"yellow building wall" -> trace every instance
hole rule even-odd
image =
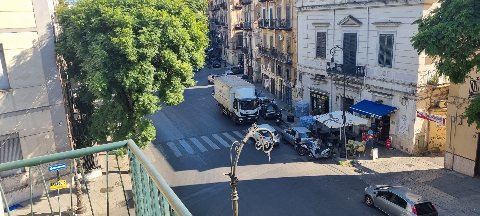
[[[444,125],[440,125],[433,122],[429,122],[429,131],[428,136],[429,134],[428,145],[428,150],[432,152],[441,152],[445,151],[446,139],[446,126]],[[448,110],[444,109],[439,109],[437,110],[429,112],[434,115],[441,116],[446,116]]]
[[[445,167],[473,177],[475,166],[475,161],[480,159],[476,157],[478,138],[480,130],[476,129],[476,124],[468,125],[465,116],[465,110],[468,105],[470,98],[469,99],[470,81],[478,79],[480,76],[475,73],[470,73],[471,78],[467,78],[464,84],[450,86],[447,116],[447,128],[446,139],[447,139],[445,159]]]

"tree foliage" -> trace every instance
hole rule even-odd
[[[469,73],[473,71],[480,72],[480,1],[476,0],[440,0],[441,6],[433,10],[431,14],[416,21],[419,26],[418,32],[412,39],[413,45],[419,53],[424,52],[437,60],[436,69],[439,74],[447,76],[453,84],[464,83]],[[468,108],[467,117],[469,124],[475,122],[480,126],[479,106],[473,105],[480,103],[480,98],[476,97]]]
[[[109,137],[114,141],[132,138],[143,148],[155,138],[156,132],[151,120],[146,117],[159,110],[161,104],[174,105],[183,101],[183,88],[194,85],[192,69],[200,67],[204,64],[204,51],[208,43],[207,33],[207,19],[202,8],[206,7],[206,1],[197,1],[193,5],[191,0],[80,0],[71,8],[64,7],[57,11],[58,20],[63,29],[57,44],[57,50],[67,63],[67,73],[74,86],[74,91],[79,98],[75,103],[81,112],[86,126],[81,142],[85,145],[93,142],[104,141]]]

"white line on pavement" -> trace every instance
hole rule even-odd
[[[194,138],[190,138],[190,141],[196,145],[200,150],[202,152],[206,152],[207,150],[200,142],[198,139]]]
[[[182,139],[183,140],[179,140],[179,142],[189,154],[194,154],[194,151],[190,146],[187,141]]]
[[[230,147],[230,145],[217,134],[213,134],[212,136],[219,142],[224,146],[226,147]]]
[[[244,137],[244,135],[243,135],[238,131],[233,131],[233,133],[241,139],[245,138]]]
[[[226,133],[222,133],[222,135],[223,135],[229,139],[232,143],[238,140],[235,139],[235,138],[228,133],[224,132]]]
[[[216,144],[207,137],[205,136],[200,137],[209,145],[214,149],[220,149]]]
[[[167,142],[167,144],[169,147],[174,153],[176,157],[178,157],[182,156],[182,154],[176,146],[175,143],[171,142]]]

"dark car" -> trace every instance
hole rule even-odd
[[[243,67],[235,66],[233,68],[232,66],[230,70],[234,73],[232,74],[243,74],[244,72]]]
[[[260,112],[260,116],[264,118],[265,119],[272,119],[281,116],[281,111],[278,106],[274,103],[266,103],[261,106]]]
[[[221,67],[221,63],[218,61],[213,61],[212,64],[213,68],[220,68]]]

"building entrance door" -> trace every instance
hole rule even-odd
[[[476,159],[475,172],[475,176],[480,177],[480,134],[477,134],[477,148]]]

